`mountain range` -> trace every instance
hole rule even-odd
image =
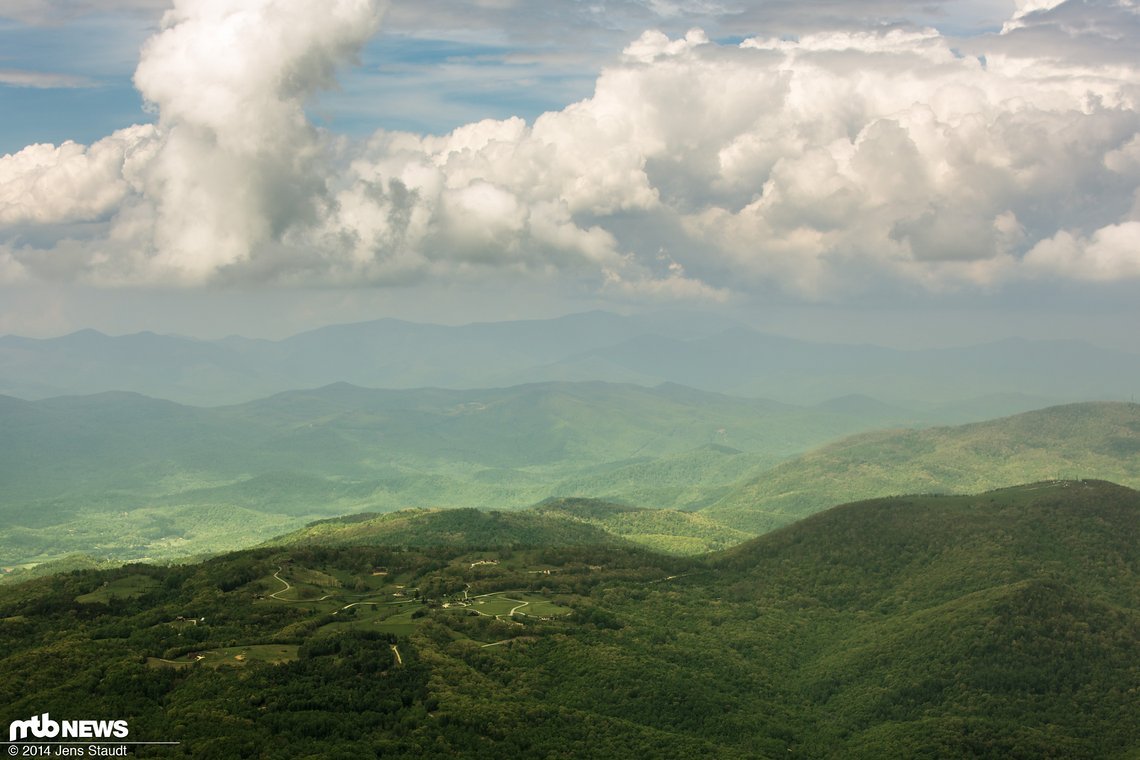
[[[909,424],[906,412],[854,406],[847,412],[737,398],[671,385],[656,388],[600,383],[548,383],[487,390],[370,390],[341,383],[310,391],[294,391],[239,405],[204,409],[122,392],[29,401],[0,396],[0,565],[18,565],[83,552],[99,558],[169,558],[247,546],[319,518],[350,513],[424,507],[520,508],[554,496],[602,497],[653,508],[696,509],[711,503],[742,478],[839,436],[888,424]]]
[[[811,342],[762,333],[718,316],[670,312],[633,316],[591,312],[554,319],[445,326],[391,320],[329,326],[276,341],[236,337],[210,341],[146,333],[111,337],[89,329],[53,339],[0,337],[0,393],[27,399],[117,391],[130,391],[183,403],[208,406],[241,403],[285,391],[345,382],[371,388],[486,388],[555,381],[601,381],[654,386],[667,382],[738,396],[770,398],[789,403],[814,404],[853,394],[869,396],[943,422],[972,421],[1068,401],[1128,399],[1136,393],[1140,355],[1100,348],[1084,342],[1011,340],[958,348],[903,350],[875,346]]]
[[[598,521],[593,526],[665,551],[698,552],[771,529],[848,499],[914,492],[968,492],[1044,478],[1103,478],[1140,486],[1140,406],[1105,402],[1062,406],[965,426],[859,432],[881,427],[916,424],[896,409],[853,397],[825,406],[803,407],[721,395],[673,385],[652,388],[601,383],[548,383],[488,390],[372,390],[339,384],[311,391],[288,392],[241,405],[202,409],[123,392],[32,401],[0,396],[0,566],[34,565],[81,553],[99,560],[170,559],[249,546],[319,519],[347,514],[421,508],[520,509],[550,498],[599,498],[641,508],[698,511],[704,527],[674,519],[666,528]]]

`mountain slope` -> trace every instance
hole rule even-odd
[[[806,636],[799,644],[811,652],[800,671],[803,690],[817,700],[821,733],[844,737],[856,756],[1055,755],[1077,757],[1111,756],[1140,747],[1134,716],[1139,703],[1108,683],[1140,677],[1140,493],[1108,483],[1063,481],[1015,487],[971,496],[926,496],[882,499],[836,507],[731,550],[715,563],[726,574],[744,573],[733,589],[763,607],[793,601],[834,614],[834,637]],[[1089,735],[1107,729],[1101,721],[1133,720],[1113,743],[1098,745]]]
[[[856,499],[915,492],[967,493],[1036,480],[1067,478],[1100,478],[1140,487],[1140,405],[1108,402],[1066,405],[965,426],[865,433],[816,449],[782,464],[745,483],[702,512],[718,521],[742,530],[758,532],[793,521],[837,503]]]
[[[1132,757],[1140,746],[1140,493],[1106,482],[1064,482],[1023,486],[970,496],[907,496],[844,505],[705,559],[669,558],[622,546],[485,549],[298,546],[235,553],[197,565],[77,572],[0,590],[0,679],[23,686],[8,699],[9,714],[127,716],[133,739],[178,741],[164,756],[342,756],[427,757],[570,756],[883,758],[888,757]],[[570,502],[548,506],[589,520],[623,513],[615,505]]]
[[[723,549],[749,539],[750,534],[728,528],[698,513],[661,509],[646,509],[586,498],[556,498],[547,500],[535,508],[536,513],[584,523],[598,527],[613,535],[664,553],[688,555],[705,553]]]

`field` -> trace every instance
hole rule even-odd
[[[142,596],[158,587],[158,582],[148,575],[131,575],[110,581],[92,592],[76,597],[76,601],[83,604],[107,603],[114,599],[132,599]]]
[[[190,653],[180,660],[168,660],[160,658],[147,658],[147,664],[152,667],[186,668],[196,664],[206,667],[244,667],[248,664],[253,663],[279,664],[297,660],[299,646],[284,644],[265,644],[240,646],[207,650],[200,652]]]
[[[571,613],[569,609],[554,603],[546,598],[532,594],[524,594],[500,592],[480,596],[449,605],[451,607],[470,610],[482,615],[500,618],[521,615],[542,618],[555,617]]]

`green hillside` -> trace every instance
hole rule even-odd
[[[451,546],[481,548],[502,548],[516,546],[573,546],[621,543],[620,539],[599,527],[558,516],[527,511],[509,512],[460,508],[407,510],[381,515],[363,514],[319,521],[302,529],[271,540],[268,544],[275,546],[317,545],[326,546],[395,546],[410,547]]]
[[[546,500],[535,508],[509,512],[468,509],[427,509],[405,510],[381,515],[366,513],[317,521],[303,528],[265,542],[269,546],[321,545],[327,546],[378,545],[420,547],[445,545],[486,548],[623,544],[638,544],[667,554],[692,555],[723,549],[749,539],[752,535],[721,526],[700,514],[670,510],[655,510],[584,498],[558,498]]]
[[[748,540],[753,535],[725,527],[701,514],[674,510],[637,508],[594,499],[576,498],[549,499],[535,509],[538,513],[586,523],[600,528],[608,533],[657,551],[669,554],[692,555],[721,550]]]
[[[626,546],[473,549],[303,546],[265,548],[219,557],[198,565],[76,572],[0,589],[0,680],[22,686],[4,696],[4,715],[101,716],[129,719],[132,740],[181,741],[176,747],[137,748],[139,757],[555,757],[882,758],[886,757],[1129,758],[1140,749],[1140,493],[1106,482],[1037,483],[978,495],[890,498],[845,505],[704,559],[669,557]],[[604,521],[631,511],[616,505],[573,501],[546,505],[540,510]]]
[[[411,508],[521,508],[555,496],[601,497],[655,508],[698,509],[727,494],[736,482],[826,440],[873,426],[905,422],[900,411],[890,419],[735,398],[668,385],[653,389],[600,383],[552,383],[499,389],[383,391],[340,384],[314,390],[290,392],[233,407],[193,408],[124,392],[32,402],[0,396],[0,567],[50,561],[79,552],[101,559],[166,559],[249,546],[321,518],[364,511],[386,512]]]
[[[1064,405],[990,421],[953,427],[939,427],[920,430],[892,430],[860,434],[803,454],[745,482],[701,513],[737,529],[759,533],[789,523],[840,502],[905,493],[968,493],[1039,480],[1071,478],[1100,478],[1140,488],[1140,404],[1103,402]]]
[[[1016,487],[970,496],[927,496],[880,499],[831,509],[732,550],[714,561],[723,574],[743,574],[732,591],[759,604],[816,610],[832,623],[829,633],[807,632],[799,643],[801,689],[816,701],[821,730],[843,737],[855,756],[908,756],[1127,757],[1140,748],[1135,692],[1122,684],[1140,676],[1140,493],[1110,483],[1065,481]],[[1105,722],[1123,721],[1115,730]]]

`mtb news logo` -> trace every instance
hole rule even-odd
[[[11,722],[9,728],[9,742],[23,741],[31,737],[38,739],[72,738],[93,739],[113,738],[124,739],[128,736],[129,728],[126,720],[70,720],[58,721],[51,719],[47,712],[26,720],[16,720]]]

